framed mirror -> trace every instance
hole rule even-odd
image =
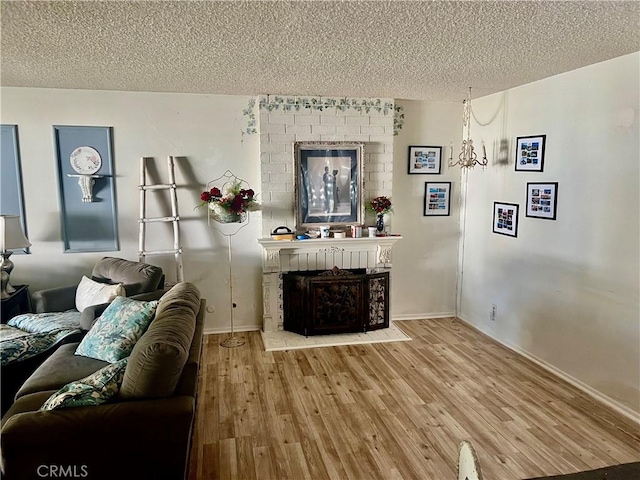
[[[294,147],[295,185],[294,204],[297,231],[316,228],[320,225],[341,226],[362,224],[364,219],[363,188],[363,172],[364,144],[351,142],[295,142]]]

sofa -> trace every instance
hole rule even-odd
[[[91,280],[106,284],[122,284],[127,297],[142,300],[154,300],[159,298],[167,291],[164,287],[164,275],[161,268],[149,264],[112,257],[104,257],[95,264],[90,276]],[[103,303],[85,308],[79,316],[78,332],[66,337],[53,347],[29,358],[12,364],[2,366],[2,372],[0,407],[3,416],[11,405],[18,389],[31,373],[62,344],[80,341],[93,322],[104,310],[108,304]],[[78,284],[53,288],[34,292],[31,297],[34,313],[67,312],[76,312],[76,293]]]
[[[65,385],[97,371],[109,363],[75,354],[78,343],[66,344],[57,349],[25,382],[16,395],[16,401],[2,418],[0,437],[0,466],[5,480],[40,478],[55,468],[57,473],[72,473],[78,478],[99,479],[127,478],[144,479],[182,479],[186,477],[194,421],[206,302],[193,284],[181,281],[160,298],[153,320],[134,346],[125,369],[121,387],[116,396],[103,404],[46,411],[39,410],[49,397]]]
[[[101,283],[110,284],[122,283],[127,297],[135,298],[140,295],[145,295],[144,298],[157,298],[164,293],[164,276],[162,268],[148,264],[114,257],[103,257],[94,267],[90,275],[91,280]],[[32,306],[35,313],[62,312],[76,309],[76,293],[78,284],[37,291],[31,295]],[[105,308],[107,304],[99,304],[84,309],[81,316],[80,325],[83,330],[88,330],[94,320]]]

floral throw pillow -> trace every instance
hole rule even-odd
[[[105,310],[97,320],[76,349],[75,354],[101,360],[112,363],[129,356],[135,344],[147,329],[154,316],[158,301],[145,302],[133,300],[127,297],[117,297]]]
[[[39,410],[45,411],[71,407],[92,406],[104,403],[117,394],[122,383],[128,359],[128,357],[106,366],[94,373],[80,380],[72,382],[66,385],[46,400]]]

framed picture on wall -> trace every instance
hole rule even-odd
[[[556,220],[558,186],[558,182],[544,183],[533,183],[531,182],[527,184],[527,192],[526,215],[528,217]]]
[[[446,216],[450,215],[450,200],[451,182],[425,182],[425,187],[424,210],[423,216]]]
[[[498,202],[494,202],[493,223],[493,233],[516,237],[517,237],[518,223],[518,213],[519,205],[510,203]]]
[[[438,146],[409,146],[408,151],[408,174],[441,174],[441,159],[442,147]]]
[[[516,148],[515,171],[522,171],[543,172],[546,135],[538,135],[534,136],[529,136],[517,137],[516,142]]]
[[[296,229],[300,230],[317,227],[323,223],[332,226],[356,225],[364,223],[364,205],[362,201],[364,144],[348,142],[294,142],[295,194],[294,206],[296,222]]]

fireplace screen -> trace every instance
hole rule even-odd
[[[284,302],[284,330],[291,331],[305,335],[312,335],[357,332],[364,332],[389,326],[389,272],[367,274],[364,270],[355,270],[351,271],[335,269],[323,272],[316,271],[295,272],[283,274]]]

